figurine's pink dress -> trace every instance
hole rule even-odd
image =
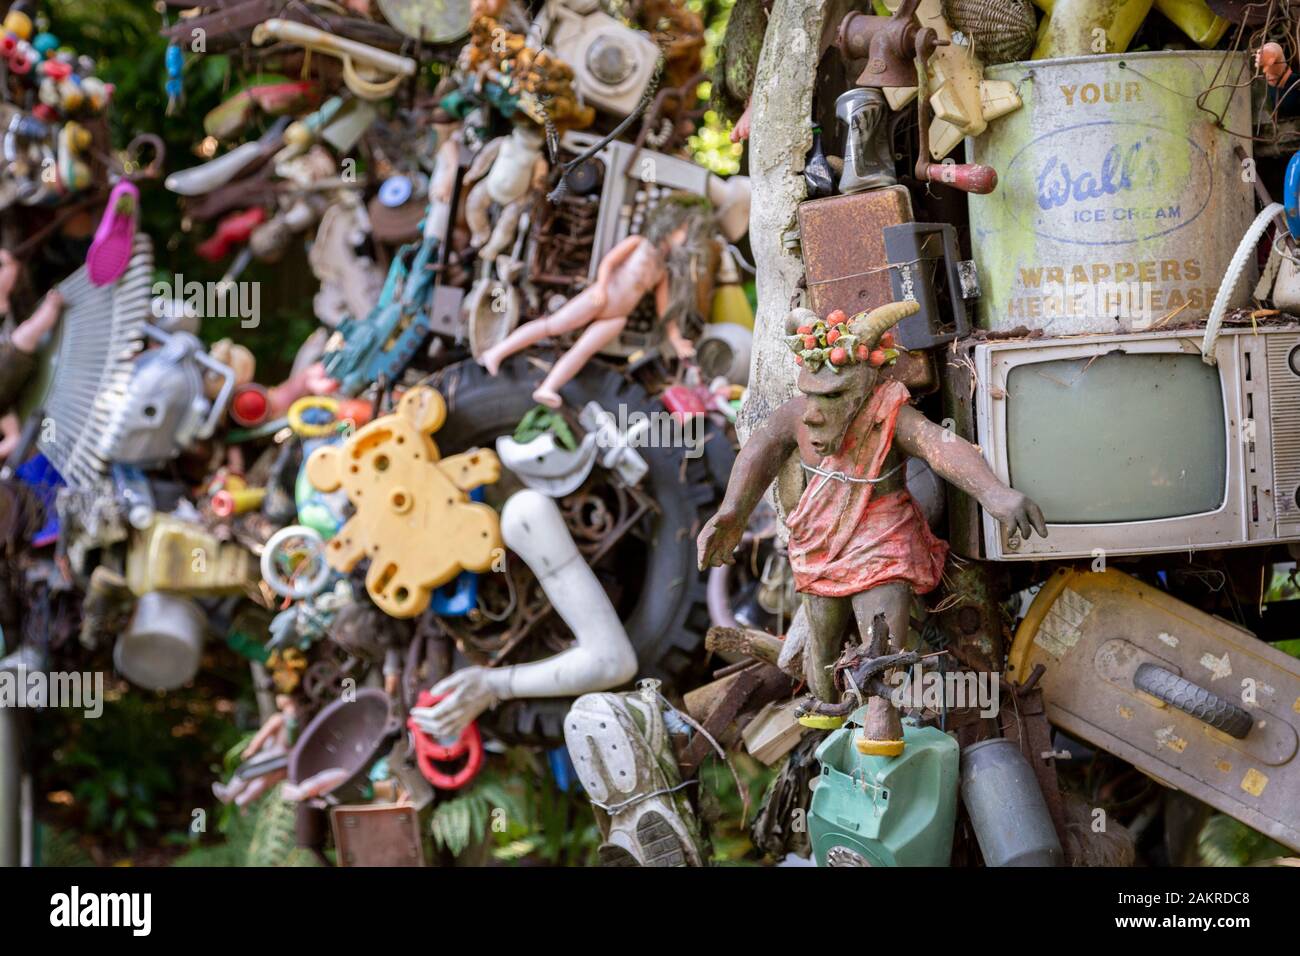
[[[789,555],[798,591],[828,597],[847,597],[892,581],[906,581],[918,595],[930,591],[939,583],[949,546],[932,534],[922,513],[906,490],[875,496],[872,483],[849,481],[812,473],[796,508],[786,519],[790,529]],[[849,427],[839,452],[821,459],[819,470],[860,478],[876,478],[891,447],[899,409],[910,400],[906,386],[892,380],[878,387]]]

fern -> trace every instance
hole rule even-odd
[[[433,811],[430,827],[436,846],[458,855],[477,840],[486,839],[489,835],[494,811],[503,811],[507,820],[523,821],[527,812],[524,802],[497,777],[484,773],[479,776],[470,788],[438,804]]]

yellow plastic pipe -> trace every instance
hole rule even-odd
[[[1231,25],[1229,21],[1216,15],[1203,0],[1155,0],[1153,7],[1177,26],[1196,44],[1205,49],[1213,48],[1223,36]],[[1112,36],[1109,30],[1107,34],[1108,48],[1106,52],[1123,52],[1147,14],[1144,10],[1121,46],[1111,46],[1118,41],[1118,36]],[[1053,12],[1056,0],[1033,0],[1036,6],[1050,16]],[[1045,20],[1040,35],[1040,47],[1049,21]],[[1083,52],[1093,52],[1090,47],[1086,50],[1053,55],[1076,55]],[[1091,2],[1077,4],[1081,7],[1104,5]],[[1036,49],[1033,58],[1043,58]]]

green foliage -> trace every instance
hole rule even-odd
[[[745,820],[745,800],[731,771],[719,759],[711,758],[701,767],[701,815],[711,821],[710,838],[713,853],[712,862],[716,865],[750,865],[756,862],[759,856],[753,845],[748,831],[763,795],[777,774],[776,769],[767,767],[744,753],[731,754],[731,761],[749,798],[748,816]]]
[[[540,755],[526,748],[512,748],[504,758],[504,766],[491,767],[480,774],[468,788],[439,802],[433,810],[430,828],[437,848],[459,855],[483,839],[490,843],[492,858],[506,863],[530,859],[552,865],[586,865],[592,862],[600,837],[589,802],[579,790],[569,794],[559,789]]]
[[[147,838],[150,843],[164,842],[169,832],[184,841],[195,808],[211,804],[209,768],[239,731],[197,691],[154,696],[135,689],[123,695],[109,690],[102,716],[91,721],[72,711],[47,711],[36,729],[38,752],[53,754],[51,760],[41,768],[38,782],[41,792],[68,792],[72,798],[64,812],[72,817],[73,828],[104,841],[108,846],[133,851]]]
[[[468,789],[438,803],[433,811],[430,828],[436,847],[458,856],[484,834],[490,831],[494,813],[503,812],[506,817],[522,817],[525,811],[518,794],[513,792],[497,777],[485,773],[480,775]]]
[[[1217,814],[1208,819],[1198,836],[1198,849],[1202,862],[1208,866],[1223,867],[1244,866],[1289,855],[1285,848],[1271,839],[1229,816]]]
[[[730,142],[731,123],[712,110],[707,110],[694,135],[689,138],[688,144],[695,162],[720,175],[731,175],[739,172],[744,145]],[[687,6],[707,17],[705,33],[706,42],[702,55],[703,68],[706,74],[712,71],[729,16],[737,0],[722,0],[712,4],[689,2]],[[711,94],[711,84],[707,82],[700,85],[699,95],[706,102]]]
[[[278,785],[245,811],[232,814],[227,825],[222,828],[224,839],[219,843],[195,846],[172,863],[175,867],[308,867],[320,865],[313,853],[296,846],[296,804],[282,799]]]
[[[79,837],[74,831],[62,828],[40,827],[38,831],[37,846],[37,860],[42,867],[86,867],[95,866],[94,861],[81,844]]]

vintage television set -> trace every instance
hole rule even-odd
[[[1040,504],[1048,521],[1048,538],[1009,536],[999,523],[962,494],[953,501],[951,534],[958,551],[995,560],[1054,559],[1175,552],[1300,540],[1300,325],[1223,329],[1214,346],[1214,365],[1201,359],[1202,330],[1155,332],[1064,338],[984,341],[951,357],[950,408],[960,431],[969,433],[998,477]]]

